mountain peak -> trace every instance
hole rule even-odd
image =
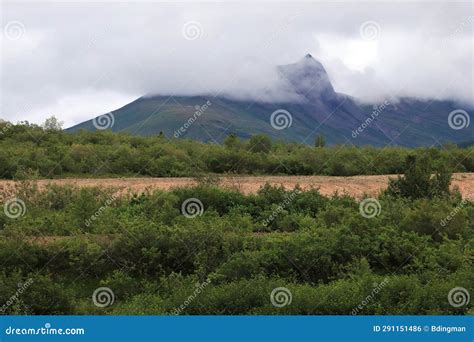
[[[319,134],[325,135],[329,143],[347,143],[352,135],[352,144],[361,145],[366,144],[381,145],[392,144],[410,146],[430,146],[434,136],[441,141],[465,142],[472,141],[472,130],[445,130],[447,113],[458,107],[456,103],[449,101],[429,100],[431,101],[401,99],[397,104],[397,108],[388,106],[372,125],[368,125],[363,132],[358,130],[374,109],[371,105],[362,103],[346,95],[335,92],[324,67],[318,60],[308,55],[300,55],[300,59],[291,64],[279,66],[277,72],[281,79],[280,89],[295,97],[278,99],[271,102],[248,99],[240,99],[230,98],[223,95],[213,99],[212,109],[201,116],[199,123],[183,129],[183,124],[195,110],[196,106],[208,102],[208,95],[173,96],[177,99],[169,104],[169,94],[143,96],[128,105],[112,111],[115,118],[112,130],[128,132],[141,135],[157,135],[161,130],[168,136],[206,141],[222,142],[225,130],[233,131],[238,137],[246,139],[253,134],[267,134],[273,138],[308,142],[307,138]],[[278,108],[283,108],[291,114],[293,123],[291,129],[279,130],[269,123],[269,113]],[[73,132],[83,129],[95,130],[100,129],[93,119],[70,128],[68,131]]]
[[[283,77],[291,84],[297,93],[302,95],[311,100],[317,100],[323,98],[327,100],[334,99],[336,95],[326,71],[322,64],[318,60],[314,59],[312,55],[308,53],[299,61],[295,63],[277,67]]]

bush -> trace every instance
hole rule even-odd
[[[39,177],[53,177],[59,175],[100,175],[185,176],[194,177],[197,171],[204,173],[275,174],[304,175],[319,174],[341,176],[364,174],[391,174],[404,172],[403,162],[408,155],[419,157],[426,155],[433,161],[433,166],[437,171],[446,166],[456,172],[474,172],[474,146],[463,148],[452,146],[446,149],[424,148],[411,149],[399,147],[386,147],[382,149],[371,147],[357,147],[340,145],[317,148],[308,145],[291,142],[273,141],[266,135],[255,135],[246,141],[240,141],[231,136],[226,139],[222,145],[181,139],[168,139],[162,136],[134,137],[126,133],[113,133],[109,131],[82,131],[72,134],[56,130],[49,130],[45,133],[42,127],[25,123],[11,126],[5,133],[0,135],[0,173],[2,177],[11,179],[29,169],[37,173]],[[323,146],[324,141],[319,138],[316,145]],[[440,183],[447,181],[440,177]],[[437,185],[442,190],[444,184]]]
[[[32,314],[41,315],[70,314],[73,307],[70,294],[59,284],[54,282],[52,274],[46,275],[41,275],[30,273],[23,276],[19,272],[7,274],[0,272],[0,302],[5,303],[2,308],[2,313],[11,314]]]
[[[410,198],[410,199],[427,198],[431,198],[444,196],[448,196],[450,193],[449,187],[451,182],[451,173],[441,170],[432,176],[431,160],[426,156],[420,157],[412,156],[408,156],[405,165],[404,176],[397,179],[390,179],[387,194],[392,196]]]
[[[19,314],[337,314],[469,314],[468,306],[455,308],[446,301],[451,288],[462,286],[472,293],[472,255],[474,248],[474,205],[458,196],[440,196],[418,199],[386,195],[379,198],[381,213],[372,219],[360,215],[358,201],[346,195],[323,196],[315,189],[286,189],[281,186],[265,185],[257,194],[247,195],[206,183],[191,187],[124,195],[107,204],[113,191],[67,187],[48,187],[42,192],[25,180],[19,190],[26,200],[27,210],[24,216],[13,219],[0,210],[0,258],[3,262],[0,274],[0,300],[6,302],[17,292],[18,284],[32,278],[35,282],[7,307],[6,313]],[[115,303],[106,309],[95,306],[90,297],[99,286],[110,287],[115,295]],[[292,303],[282,308],[271,305],[270,294],[276,287],[287,287],[292,293]],[[196,198],[203,202],[203,214],[192,217],[181,214],[182,203],[189,198]],[[84,220],[98,212],[90,225],[84,225]],[[194,294],[208,278],[211,282]],[[383,282],[383,289],[372,293]]]

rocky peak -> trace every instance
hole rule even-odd
[[[311,54],[307,54],[302,59],[295,63],[286,65],[279,66],[278,69],[283,78],[287,80],[297,93],[304,96],[310,100],[331,100],[337,96],[333,88],[326,71],[322,64],[314,58]]]

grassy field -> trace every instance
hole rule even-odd
[[[346,194],[361,199],[364,195],[377,196],[387,187],[390,179],[396,179],[397,175],[352,176],[348,177],[326,176],[214,176],[213,182],[220,187],[237,190],[246,194],[255,194],[264,184],[280,185],[287,189],[291,189],[298,185],[303,189],[317,188],[322,195],[331,196],[335,193]],[[141,193],[152,190],[169,190],[173,188],[199,185],[199,178],[185,177],[142,177],[138,178],[120,177],[113,178],[76,178],[42,179],[33,181],[40,189],[44,189],[50,184],[63,186],[68,185],[73,185],[81,188],[86,187],[114,188],[122,194],[130,192],[135,193]],[[459,190],[463,198],[474,200],[474,173],[453,173],[451,188]],[[12,194],[16,185],[21,183],[18,181],[0,180],[0,189],[3,194]]]

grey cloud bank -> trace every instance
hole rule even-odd
[[[325,66],[335,90],[369,101],[379,101],[387,97],[407,96],[440,99],[453,99],[473,103],[473,3],[425,2],[402,2],[384,3],[372,2],[298,3],[131,3],[127,2],[93,3],[44,2],[40,4],[26,3],[2,3],[1,68],[1,98],[0,117],[14,122],[24,120],[40,123],[48,116],[55,115],[70,125],[117,108],[144,94],[175,94],[180,95],[209,94],[267,101],[281,101],[295,98],[278,77],[275,66],[294,62],[309,52]],[[366,22],[375,22],[368,31],[360,30]],[[17,27],[8,24],[21,23]]]

